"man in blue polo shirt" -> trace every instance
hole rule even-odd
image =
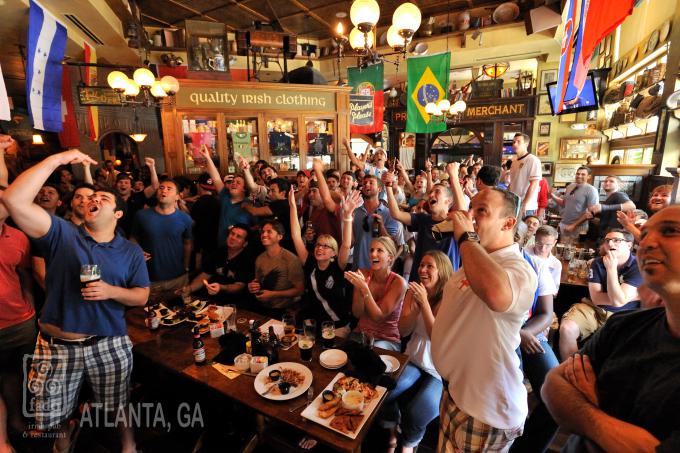
[[[126,306],[142,306],[147,302],[149,281],[142,250],[116,233],[116,224],[123,214],[123,202],[109,189],[97,190],[88,204],[83,224],[79,227],[47,213],[33,201],[45,181],[59,166],[84,162],[97,163],[76,149],[50,156],[18,177],[4,194],[3,201],[17,225],[41,248],[46,261],[46,302],[39,322],[40,334],[37,341],[28,381],[28,407],[32,407],[37,427],[41,429],[51,428],[59,430],[54,451],[68,451],[70,439],[69,425],[65,422],[76,405],[79,390],[85,379],[91,385],[95,402],[101,403],[106,411],[116,411],[128,404],[128,392],[132,366],[132,345],[127,333],[124,315]],[[102,279],[90,282],[82,289],[79,279],[81,265],[98,264]],[[119,425],[123,452],[135,452],[134,435],[128,423]]]
[[[638,309],[639,305],[638,287],[642,284],[642,279],[635,256],[631,254],[633,243],[633,235],[622,229],[611,229],[606,235],[603,242],[604,256],[596,258],[591,264],[588,284],[590,300],[575,304],[563,315],[560,327],[560,337],[559,344],[561,359],[565,360],[578,351],[578,341],[587,339],[599,329],[612,314],[622,311]]]

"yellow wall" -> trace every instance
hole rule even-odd
[[[655,29],[662,25],[664,22],[672,17],[677,6],[677,0],[644,0],[634,9],[633,14],[624,21],[621,26],[619,53],[622,56],[631,50],[643,40]]]

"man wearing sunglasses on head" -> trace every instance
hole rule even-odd
[[[574,305],[563,315],[560,327],[559,346],[561,359],[565,360],[578,351],[578,342],[587,339],[599,329],[611,315],[617,312],[638,309],[639,305],[638,287],[642,284],[642,278],[638,268],[635,256],[631,254],[633,243],[633,236],[624,229],[612,229],[606,234],[603,245],[604,255],[595,259],[590,266],[588,287],[590,298]]]
[[[564,197],[560,197],[553,193],[549,194],[562,209],[562,219],[559,225],[560,235],[561,233],[560,242],[568,244],[573,244],[577,242],[580,235],[588,232],[589,224],[588,219],[593,217],[587,209],[599,203],[599,196],[596,188],[588,183],[592,170],[586,166],[582,166],[577,169],[575,176],[575,182],[570,184],[566,188]]]

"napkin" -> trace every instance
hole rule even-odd
[[[261,326],[259,330],[263,333],[268,333],[270,324],[274,327],[274,332],[279,338],[284,335],[284,323],[281,321],[271,319],[265,323]]]
[[[233,367],[228,366],[220,363],[213,363],[212,365],[214,369],[215,369],[219,372],[225,376],[230,379],[233,379],[239,376],[241,373]]]

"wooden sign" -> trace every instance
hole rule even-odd
[[[336,112],[335,93],[331,92],[307,91],[277,90],[254,88],[217,88],[183,87],[176,95],[176,108],[207,108],[230,109],[242,109],[246,108],[257,109],[328,111]]]
[[[374,97],[365,95],[351,94],[350,97],[350,125],[355,126],[363,126],[372,125],[374,121]]]
[[[496,98],[500,97],[500,93],[502,89],[503,85],[503,79],[495,79],[491,80],[476,81],[472,83],[472,90],[471,94],[473,98]]]
[[[525,118],[533,116],[533,107],[532,98],[526,98],[528,99],[502,101],[483,103],[469,103],[464,113],[463,121],[486,120],[495,120],[509,118]]]
[[[88,106],[120,106],[121,102],[117,93],[112,88],[101,86],[79,86],[78,89],[79,101],[81,105]]]

